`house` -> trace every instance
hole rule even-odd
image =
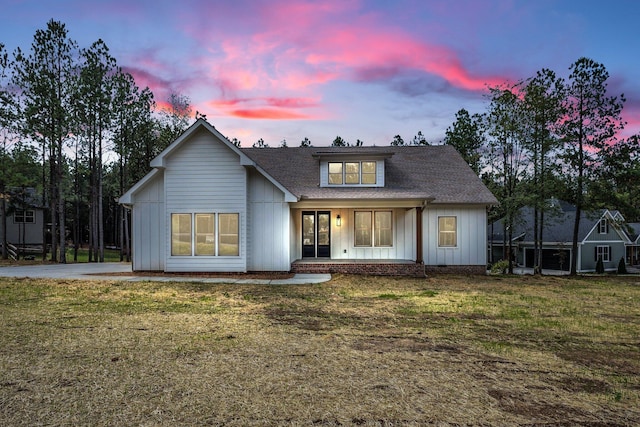
[[[42,204],[34,188],[27,188],[23,189],[13,189],[7,192],[6,209],[6,241],[16,246],[42,246],[43,240],[43,233],[44,211]],[[2,227],[0,227],[0,248],[4,239]],[[0,221],[2,221],[2,212],[0,208]]]
[[[199,119],[151,162],[152,171],[119,198],[121,203],[132,209],[133,269],[137,271],[196,272],[227,272],[276,271],[424,275],[425,270],[486,272],[486,207],[497,203],[496,199],[451,146],[272,148],[253,149],[236,147],[204,119]]]
[[[623,217],[619,211],[599,210],[582,212],[578,236],[577,272],[594,272],[598,258],[602,258],[606,270],[615,271],[621,258],[627,259],[627,254],[631,252],[629,248],[632,244]],[[545,222],[542,237],[542,269],[569,271],[573,255],[572,246],[574,224],[576,209],[573,205],[560,201],[554,200],[545,215]],[[533,207],[524,207],[517,213],[514,228],[512,246],[515,262],[520,266],[532,268],[534,264],[534,239],[533,234],[534,222]],[[489,225],[489,259],[493,262],[506,258],[504,251],[506,241],[503,221],[499,220]]]

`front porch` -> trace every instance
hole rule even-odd
[[[298,274],[325,273],[334,274],[338,273],[343,274],[373,275],[380,276],[402,276],[425,277],[425,267],[423,263],[417,263],[411,260],[386,260],[364,259],[341,259],[319,258],[305,258],[294,261],[291,265],[291,272]]]

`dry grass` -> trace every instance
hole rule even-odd
[[[628,426],[640,424],[640,278],[436,277],[424,280],[338,276],[326,284],[307,286],[216,285],[187,283],[54,281],[6,279],[0,284],[0,425],[214,425],[237,426],[266,425],[362,425],[366,426],[459,425],[543,425]]]

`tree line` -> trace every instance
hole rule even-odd
[[[188,98],[173,93],[168,100],[169,107],[158,111],[151,89],[138,87],[133,76],[119,67],[104,41],[98,40],[87,47],[80,47],[69,35],[65,25],[51,19],[44,29],[36,30],[30,49],[17,48],[10,56],[4,44],[0,43],[0,182],[3,241],[2,256],[7,258],[6,225],[7,212],[20,208],[17,195],[26,188],[37,188],[41,198],[39,206],[45,208],[46,216],[43,226],[43,242],[49,242],[51,261],[66,262],[66,241],[73,241],[73,255],[75,261],[81,242],[88,242],[90,261],[104,261],[105,241],[121,248],[121,258],[128,260],[130,243],[127,211],[116,203],[117,197],[147,173],[150,160],[158,154],[188,126],[192,113]]]
[[[455,122],[447,129],[444,143],[453,145],[496,195],[501,205],[492,212],[493,219],[502,218],[505,230],[504,243],[507,255],[512,253],[511,243],[519,209],[526,205],[532,207],[534,212],[534,264],[536,271],[540,271],[542,260],[542,231],[552,208],[548,202],[552,197],[572,203],[576,207],[572,245],[573,254],[577,254],[578,236],[582,211],[600,208],[619,210],[628,222],[640,221],[640,138],[637,134],[626,139],[619,136],[625,124],[621,116],[625,100],[624,94],[611,95],[607,89],[609,74],[604,65],[588,58],[580,58],[569,67],[570,73],[566,81],[550,69],[542,69],[533,76],[514,83],[489,88],[487,112],[472,115],[464,109],[457,112]],[[571,259],[570,273],[576,274],[576,256]],[[513,271],[513,260],[509,256],[509,272]]]

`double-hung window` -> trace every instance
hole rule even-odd
[[[438,247],[457,247],[457,218],[454,216],[439,216],[438,219]]]
[[[393,245],[392,216],[392,211],[356,211],[354,215],[354,223],[355,227],[354,234],[354,246],[359,247],[385,247]]]
[[[606,218],[602,218],[599,222],[599,234],[607,234],[608,232],[608,222]]]
[[[171,213],[171,256],[239,256],[239,213]]]
[[[595,251],[595,262],[599,259],[601,259],[603,263],[604,262],[610,262],[610,246],[606,245],[602,245],[600,246],[596,246]]]

